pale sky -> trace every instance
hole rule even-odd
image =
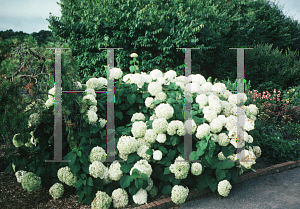
[[[60,0],[0,0],[0,31],[4,31],[10,29],[14,31],[22,31],[26,33],[38,32],[41,30],[50,30],[48,27],[49,24],[46,18],[49,18],[50,11],[54,16],[61,17],[61,10],[60,6],[55,3]],[[294,19],[296,19],[300,24],[300,0],[271,0],[272,2],[279,3],[279,6],[283,5],[283,13],[288,16],[294,15]]]

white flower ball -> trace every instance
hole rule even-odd
[[[163,102],[165,102],[167,98],[167,97],[166,93],[162,92],[159,92],[157,95],[156,93],[155,100],[159,100]]]
[[[210,131],[213,133],[217,133],[221,132],[222,129],[224,124],[222,120],[218,118],[215,118],[215,120],[214,118],[210,124]]]
[[[161,85],[163,85],[167,84],[167,82],[165,78],[163,77],[158,77],[156,81],[158,83]]]
[[[217,189],[219,194],[222,196],[227,197],[229,195],[230,191],[232,188],[232,187],[229,181],[227,180],[223,180],[219,182],[218,185],[218,189]]]
[[[203,108],[204,117],[208,122],[212,122],[213,119],[217,118],[217,113],[213,108],[212,106],[207,106]]]
[[[206,79],[204,78],[205,77],[199,74],[193,75],[195,74],[189,76],[191,77],[190,80],[194,83],[198,83],[200,85],[204,84],[206,81]]]
[[[255,163],[256,158],[255,154],[253,152],[243,149],[245,150],[242,150],[240,154],[241,154],[241,155],[243,159],[243,155],[245,157],[245,161],[239,161],[241,165],[245,167],[247,169],[251,169],[251,166],[255,164],[256,162]]]
[[[128,136],[122,136],[121,138],[120,136],[117,146],[118,151],[123,154],[128,155],[137,151],[137,144],[138,144],[136,139],[134,137]]]
[[[113,68],[111,69],[110,70],[110,74],[109,79],[111,80],[116,79],[120,79],[121,78],[123,73],[121,69],[119,68]]]
[[[221,94],[225,93],[226,89],[226,85],[223,83],[215,83],[212,87],[212,91],[214,91]]]
[[[163,77],[163,75],[162,71],[158,70],[159,69],[155,69],[150,72],[150,76],[151,76],[153,80],[155,80],[159,77]]]
[[[147,203],[147,191],[141,188],[136,194],[132,196],[133,199],[135,203],[140,205],[143,204]]]
[[[203,93],[205,92],[206,96],[207,95],[211,94],[212,88],[212,83],[208,82],[203,83],[200,87],[200,91],[204,91],[200,93]]]
[[[15,174],[16,178],[17,178],[17,182],[20,183],[22,183],[23,178],[27,172],[28,171],[19,170],[21,171],[17,171]]]
[[[99,190],[96,194],[96,196],[94,200],[92,201],[91,206],[92,209],[100,209],[98,208],[105,209],[109,209],[112,201],[112,198],[104,192],[100,191]]]
[[[145,117],[143,113],[134,113],[131,119],[131,122],[135,122],[137,120],[145,121],[146,118]]]
[[[131,168],[130,175],[132,175],[132,172],[134,168],[135,168],[141,172],[142,173],[146,174],[147,178],[150,178],[153,170],[152,169],[151,165],[145,160],[139,160],[139,161],[135,163],[135,165]]]
[[[107,177],[108,175],[108,169],[103,163],[99,161],[96,161],[91,164],[90,163],[89,170],[89,174],[95,178],[99,178],[103,179]]]
[[[176,78],[176,82],[181,82],[181,83],[185,84],[189,82],[189,78],[185,76],[179,76],[177,77]]]
[[[106,151],[101,147],[97,146],[93,148],[92,149],[89,156],[89,161],[92,163],[96,161],[105,161],[107,156]]]
[[[159,161],[162,159],[162,152],[159,150],[155,150],[157,151],[154,151],[153,155],[153,159]]]
[[[141,72],[141,74],[145,83],[151,83],[152,81],[152,77],[149,75],[143,72]]]
[[[170,70],[166,72],[164,76],[165,79],[169,81],[174,82],[176,78],[176,74],[177,75],[176,71],[172,70]]]
[[[178,120],[174,120],[170,122],[167,129],[167,133],[172,136],[173,134],[174,136],[177,132],[177,135],[182,136],[186,135],[185,134],[185,128],[183,122]]]
[[[41,182],[42,184],[41,179],[41,178],[37,176],[33,173],[31,172],[29,172],[25,174],[23,178],[22,183],[21,183],[24,190],[26,190],[30,192],[39,190],[42,187]]]
[[[101,128],[105,127],[105,126],[107,122],[108,121],[102,118],[99,119],[100,126]]]
[[[131,80],[131,84],[134,83],[140,88],[142,88],[144,84],[143,76],[140,74],[133,74],[130,79]]]
[[[174,203],[178,205],[179,204],[181,204],[185,202],[187,197],[188,197],[189,189],[179,185],[175,185],[172,189],[171,194],[171,198]]]
[[[153,82],[149,83],[148,87],[148,91],[152,96],[156,96],[156,94],[159,94],[157,93],[162,92],[162,85],[158,82]]]
[[[155,104],[150,104],[155,100],[151,97],[147,97],[145,101],[145,104],[148,108],[153,109],[155,106]]]
[[[58,170],[57,175],[60,181],[63,183],[67,184],[69,186],[73,186],[74,188],[77,182],[77,177],[74,175],[73,174],[68,166],[64,166],[66,167],[62,167]]]
[[[166,134],[158,134],[156,140],[157,142],[161,143],[165,143],[166,139],[167,141]]]
[[[86,83],[87,88],[92,89],[98,89],[102,86],[101,85],[100,81],[96,78],[90,78]]]
[[[149,120],[152,121],[156,120],[154,119],[158,119],[158,118],[154,113],[150,118]]]
[[[126,83],[130,83],[131,81],[130,82],[131,76],[134,74],[126,74],[123,78],[123,82]]]
[[[206,123],[199,125],[197,129],[196,137],[199,139],[201,139],[205,136],[210,134],[210,126]]]
[[[146,152],[149,148],[148,146],[144,145],[140,146],[137,150],[137,154],[142,158],[148,161],[150,160],[151,156],[151,155],[146,154]]]
[[[180,156],[176,158],[175,163],[170,165],[169,170],[174,174],[176,179],[183,179],[187,178],[187,177],[190,167],[189,163],[186,161]]]
[[[91,110],[88,110],[87,115],[88,116],[89,124],[95,124],[93,123],[97,122],[98,118],[97,114],[95,114],[97,113]]]
[[[230,116],[226,118],[225,126],[228,131],[235,129],[237,129],[237,117],[233,115],[230,115]]]
[[[192,163],[191,170],[191,172],[192,174],[197,176],[201,174],[203,170],[202,165],[200,163],[196,162],[197,163]]]
[[[104,87],[105,86],[107,86],[107,79],[102,77],[98,78],[98,83],[99,81],[100,85],[98,89],[100,89]]]
[[[91,94],[92,95],[96,98],[96,94],[94,89],[88,88],[84,91],[87,92],[87,95]]]
[[[147,126],[145,122],[141,121],[138,121],[133,123],[131,131],[134,137],[137,138],[143,137],[145,135],[147,128]]]
[[[196,99],[196,103],[200,104],[199,105],[199,109],[201,109],[205,107],[207,104],[208,106],[208,97],[204,94],[199,94],[201,95],[197,95]]]
[[[155,109],[155,113],[158,118],[164,118],[168,120],[169,119],[173,117],[174,111],[173,107],[169,104],[165,103],[161,104],[159,104]]]
[[[122,178],[123,174],[122,170],[121,169],[121,165],[118,161],[114,161],[109,167],[108,174],[108,176],[111,180],[118,181]]]
[[[87,100],[88,101],[92,104],[90,105],[95,105],[96,106],[97,105],[97,101],[95,97],[96,96],[94,96],[91,94],[87,94],[87,95],[83,97],[83,101]]]
[[[221,151],[218,155],[218,159],[221,161],[226,160],[226,158],[222,152]]]
[[[226,133],[220,133],[218,136],[218,142],[220,146],[227,146],[230,142],[230,140]]]
[[[155,143],[157,137],[157,133],[152,129],[147,129],[145,134],[144,136],[144,140],[147,141],[147,142],[153,144],[151,143]]]
[[[154,131],[158,134],[162,134],[166,132],[168,127],[168,123],[166,119],[164,118],[157,118],[159,119],[155,119],[152,124],[152,127]]]
[[[129,197],[127,191],[125,189],[119,188],[117,189],[115,189],[112,193],[112,198],[111,196],[113,203],[113,207],[116,208],[126,207],[127,206],[129,201]]]
[[[54,200],[57,199],[58,199],[63,196],[64,192],[64,188],[62,184],[60,183],[55,183],[49,190],[49,194],[52,196]]]
[[[256,157],[260,157],[262,152],[260,147],[258,146],[253,146],[253,151],[256,156]]]
[[[139,57],[138,56],[138,54],[134,53],[133,53],[129,56],[133,58]]]

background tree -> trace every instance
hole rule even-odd
[[[298,23],[285,17],[276,5],[264,0],[234,0],[230,1],[224,0],[191,0],[187,1],[173,0],[160,1],[156,0],[115,1],[105,0],[87,0],[83,1],[73,0],[61,0],[62,15],[60,19],[50,15],[49,21],[52,32],[70,44],[73,53],[80,65],[80,71],[84,81],[93,76],[106,76],[105,68],[107,51],[98,49],[107,47],[122,48],[124,50],[115,50],[117,66],[128,73],[130,53],[135,52],[139,54],[140,64],[140,70],[145,72],[157,68],[165,72],[169,69],[174,69],[180,74],[184,74],[184,50],[176,50],[176,47],[185,48],[183,47],[201,48],[201,50],[192,50],[192,74],[200,73],[206,77],[222,79],[227,78],[236,80],[236,50],[229,50],[228,47],[252,47],[258,44],[272,44],[272,50],[277,48],[282,49],[284,54],[289,47],[293,51],[299,48],[300,44],[299,38],[300,32]],[[255,81],[252,77],[246,79]],[[248,50],[245,54],[246,62]],[[300,60],[297,54],[295,59]]]

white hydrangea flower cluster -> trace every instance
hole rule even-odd
[[[111,196],[113,203],[113,207],[116,208],[126,207],[128,205],[129,199],[128,194],[126,190],[121,188],[117,188],[119,189],[115,189],[112,193],[112,198]]]
[[[132,172],[134,168],[135,168],[141,172],[142,173],[146,174],[147,177],[150,178],[153,170],[152,169],[151,165],[145,160],[139,160],[139,161],[135,163],[130,172],[130,175],[132,175]]]
[[[155,80],[160,77],[163,77],[163,75],[162,71],[158,70],[159,69],[155,69],[150,72],[150,76],[151,76],[153,80]]]
[[[102,77],[98,78],[90,78],[86,83],[87,88],[89,89],[93,89],[97,90],[101,89],[107,85],[107,79]]]
[[[64,193],[64,188],[62,184],[60,183],[56,183],[49,189],[49,193],[53,198],[54,200],[58,199],[62,197]]]
[[[95,198],[92,202],[91,207],[93,209],[109,209],[112,201],[112,198],[104,192],[100,191],[98,191]]]
[[[109,79],[111,80],[116,79],[120,79],[122,77],[123,73],[121,69],[119,68],[111,68],[110,70],[110,74]]]
[[[166,134],[158,134],[156,140],[157,142],[161,143],[165,143],[165,142],[167,139]]]
[[[141,74],[145,83],[151,83],[152,81],[152,77],[146,73],[145,72],[141,72]]]
[[[153,109],[155,106],[156,105],[151,103],[154,101],[154,98],[150,97],[147,97],[145,100],[145,106],[151,109]]]
[[[86,94],[89,95],[89,94],[96,98],[96,94],[94,89],[92,88],[88,88],[84,91],[88,93]]]
[[[17,182],[20,183],[22,183],[23,178],[27,172],[28,171],[21,170],[19,172],[18,170],[15,174],[16,178],[17,178]]]
[[[198,102],[199,106],[199,109],[203,109],[204,107],[208,105],[208,96],[207,98],[206,94],[201,94],[197,95],[197,96],[195,100],[197,104]]]
[[[176,81],[176,77],[177,75],[176,71],[172,70],[170,70],[166,72],[164,76],[164,78],[169,82],[165,85],[169,85],[170,82],[175,82]]]
[[[97,105],[97,101],[94,95],[90,94],[87,94],[87,95],[83,97],[83,101],[84,101],[90,102],[90,104],[96,106]]]
[[[197,162],[196,163],[192,163],[191,169],[191,173],[194,175],[198,176],[199,175],[203,172],[203,168],[201,164]]]
[[[29,116],[28,125],[29,128],[33,126],[37,126],[39,125],[41,121],[41,117],[39,113],[34,113]]]
[[[146,121],[144,120],[146,119],[144,114],[142,113],[135,113],[132,115],[131,122],[134,122],[138,120],[142,121]]]
[[[96,121],[97,123],[98,118],[97,113],[92,110],[88,110],[87,114],[89,122],[89,124],[95,124]]]
[[[218,185],[218,189],[217,189],[219,194],[224,197],[227,197],[229,195],[230,191],[232,188],[232,187],[229,181],[227,180],[223,180],[219,182]]]
[[[189,190],[186,186],[186,188],[180,185],[175,185],[172,189],[171,194],[171,198],[174,203],[178,205],[179,204],[181,204],[185,202],[187,197],[188,197]]]
[[[148,194],[147,196],[147,191],[141,188],[136,194],[132,196],[133,200],[135,203],[140,205],[143,204],[147,203],[147,198]]]
[[[209,124],[210,126],[210,131],[213,133],[218,133],[222,131],[220,130],[222,130],[225,123],[224,122],[221,118],[217,117],[218,118],[213,119],[211,123]]]
[[[213,119],[217,118],[217,113],[213,108],[212,106],[207,106],[205,107],[204,107],[202,111],[203,111],[204,115],[204,117],[208,122],[212,122]]]
[[[176,120],[171,121],[168,125],[167,132],[167,133],[172,136],[176,134],[180,136],[184,136],[185,134],[185,127],[182,121]]]
[[[260,147],[258,146],[253,146],[253,151],[256,156],[256,157],[260,157],[261,156],[261,152],[262,152]]]
[[[89,161],[92,163],[96,161],[105,161],[107,156],[106,151],[101,147],[97,146],[93,148],[92,149],[89,156]]]
[[[94,161],[91,165],[90,163],[89,170],[89,174],[95,178],[100,178],[102,179],[107,178],[108,174],[108,169],[102,162],[98,161]]]
[[[129,154],[136,152],[138,147],[138,143],[136,139],[134,137],[128,136],[121,136],[119,139],[117,146],[118,152],[119,150],[119,154],[120,158],[122,155],[122,159],[127,160],[126,155],[128,157]],[[124,159],[125,157],[126,159]]]
[[[166,103],[162,103],[158,105],[155,109],[155,113],[158,118],[164,118],[168,120],[168,119],[172,118],[174,113],[174,109],[170,104]]]
[[[190,83],[186,84],[185,89],[185,91],[192,93],[196,93],[200,91],[201,91],[201,87],[200,87],[199,83],[195,82],[196,83]]]
[[[155,150],[157,151],[154,151],[153,155],[153,159],[159,161],[162,159],[162,152],[159,150]]]
[[[199,125],[197,129],[196,137],[199,139],[201,139],[205,136],[210,134],[210,126],[206,123],[202,123],[204,124]]]
[[[114,161],[110,166],[108,171],[108,175],[111,180],[118,181],[122,178],[123,174],[122,170],[121,169],[121,165],[118,161]]]
[[[30,192],[39,190],[42,187],[41,182],[42,184],[41,178],[37,176],[33,173],[31,172],[29,172],[25,174],[22,180],[22,184],[21,182],[23,189],[24,189]]]
[[[152,124],[152,127],[154,131],[158,134],[163,134],[167,131],[168,125],[168,123],[166,119],[164,118],[157,118],[159,119],[155,119]]]
[[[148,146],[144,145],[140,146],[137,150],[137,154],[142,158],[148,161],[150,161],[151,157],[151,155],[146,154],[146,152],[149,148]]]
[[[218,116],[221,112],[222,108],[222,106],[220,102],[221,101],[218,96],[217,96],[214,94],[210,94],[208,97],[208,101],[209,105],[213,111],[215,111],[217,114]]]
[[[63,183],[67,184],[67,185],[75,187],[75,186],[77,182],[77,177],[73,175],[73,174],[68,166],[64,167],[63,167],[59,169],[57,175],[60,181]]]
[[[156,96],[156,94],[159,94],[157,93],[162,92],[162,87],[161,83],[157,82],[153,82],[149,83],[148,87],[148,91],[151,95],[152,96]]]
[[[160,92],[156,94],[155,99],[155,100],[159,100],[163,102],[165,102],[167,98],[167,94],[163,92]]]
[[[133,74],[126,74],[123,78],[123,82],[129,84],[131,82],[130,79]]]
[[[147,129],[145,134],[144,136],[144,140],[149,143],[151,144],[155,143],[157,137],[157,133],[152,129]]]
[[[217,140],[220,146],[226,146],[230,143],[230,139],[226,133],[220,133],[219,135],[218,133]]]
[[[145,137],[141,137],[143,138],[138,138],[136,139],[138,143],[137,147],[139,148],[140,147],[144,145],[148,146],[146,147],[151,147],[153,143],[150,142],[145,139]]]
[[[188,173],[190,168],[190,164],[184,160],[181,156],[180,156],[176,158],[175,163],[170,165],[169,170],[174,174],[176,179],[183,179],[187,178]]]
[[[164,77],[161,77],[157,78],[156,82],[160,84],[161,85],[167,85],[167,81]]]
[[[142,121],[136,121],[138,122],[134,122],[132,125],[132,127],[131,131],[134,137],[137,138],[144,137],[145,133],[146,133],[147,127],[146,123]]]
[[[102,118],[99,119],[100,127],[103,128],[104,128],[107,122],[108,121]]]
[[[136,74],[132,74],[130,78],[130,81],[132,85],[133,83],[137,85],[139,87],[137,88],[142,88],[145,82],[144,83],[143,76],[141,74],[135,73]]]
[[[206,79],[204,78],[205,77],[199,74],[193,74],[189,76],[189,80],[191,80],[193,84],[194,83],[198,83],[200,85],[204,84],[205,82],[206,84]]]

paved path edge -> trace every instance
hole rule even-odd
[[[261,169],[257,169],[256,172],[251,171],[241,175],[238,179],[236,183],[233,183],[233,185],[252,179],[261,176],[282,172],[296,167],[300,167],[300,160],[298,161],[290,161],[283,163],[275,165]],[[168,209],[173,206],[176,206],[176,204],[172,202],[171,197],[161,199],[153,202],[138,206],[139,207],[134,207],[134,209]],[[197,198],[204,195],[212,192],[209,188],[205,188],[205,189],[198,191],[190,190],[188,197],[187,196],[186,202]]]

